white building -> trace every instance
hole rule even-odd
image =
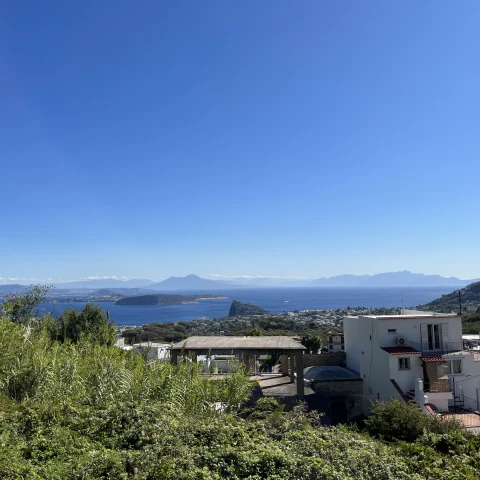
[[[434,404],[439,411],[446,411],[455,401],[452,391],[456,391],[454,383],[458,375],[458,362],[451,363],[450,360],[456,360],[460,357],[465,368],[468,364],[463,355],[463,347],[461,318],[455,314],[442,314],[426,312],[417,312],[403,315],[346,317],[344,323],[346,367],[359,373],[363,381],[363,388],[365,403],[365,410],[368,410],[368,400],[389,400],[392,396],[406,401],[415,400],[422,408],[425,403]],[[477,370],[480,378],[480,362],[475,363],[474,354],[470,354],[468,362],[470,375]]]
[[[480,350],[480,334],[466,334],[461,336],[465,344],[469,346],[471,349],[476,350]]]
[[[344,351],[345,347],[344,346],[344,334],[329,332],[327,336],[328,343],[327,344],[325,348],[327,348],[329,353],[335,352]]]
[[[238,371],[239,365],[238,358],[234,355],[214,355],[211,357],[205,357],[205,359],[200,359],[200,355],[197,360],[202,360],[204,361],[202,370],[203,372],[222,373],[230,373]]]
[[[147,361],[157,360],[164,361],[170,361],[170,353],[171,345],[151,342],[143,342],[141,343],[137,343],[133,345],[134,351],[139,354],[146,355]]]
[[[476,350],[465,350],[445,354],[443,357],[446,361],[446,371],[451,379],[451,386],[455,396],[455,405],[474,411],[480,411],[480,351]]]

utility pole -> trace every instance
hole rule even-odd
[[[461,294],[461,290],[458,291],[459,303],[460,311],[459,313],[461,317],[462,314],[462,303]]]

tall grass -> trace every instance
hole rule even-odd
[[[85,339],[75,344],[52,341],[46,330],[41,328],[31,328],[14,324],[6,319],[0,319],[0,392],[15,402],[42,407],[51,411],[56,411],[69,407],[91,406],[99,407],[126,402],[142,403],[151,402],[170,404],[186,414],[215,414],[220,410],[235,411],[250,394],[250,383],[242,371],[220,380],[213,380],[201,374],[201,366],[187,362],[177,365],[159,362],[147,363],[142,356],[113,347],[100,346]]]

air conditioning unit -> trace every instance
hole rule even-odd
[[[407,338],[403,336],[399,336],[398,338],[397,336],[397,345],[402,346],[406,346],[407,344]]]

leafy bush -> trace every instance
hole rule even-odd
[[[373,402],[371,409],[371,415],[365,422],[365,428],[372,436],[379,437],[388,441],[396,441],[401,440],[409,442],[413,442],[423,435],[425,431],[438,434],[455,433],[464,428],[454,420],[448,420],[444,418],[425,415],[416,404],[403,402],[393,398],[388,402]]]

